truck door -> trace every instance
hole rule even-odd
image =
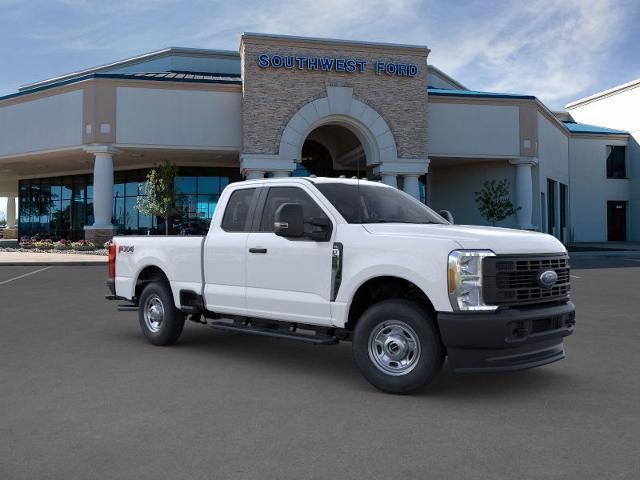
[[[331,325],[330,293],[331,285],[332,241],[316,241],[306,238],[287,239],[273,233],[274,215],[279,206],[285,203],[297,203],[302,204],[305,218],[325,218],[331,220],[335,230],[335,222],[331,217],[318,203],[309,192],[298,186],[269,187],[262,207],[256,210],[257,217],[254,222],[254,231],[248,235],[247,248],[247,315],[257,317],[322,325]]]
[[[246,302],[245,298],[246,284],[246,245],[252,219],[258,196],[256,188],[235,189],[231,194],[226,204],[220,207],[225,208],[221,222],[213,223],[205,241],[203,256],[204,280],[204,299],[208,310],[223,313],[242,315],[246,315]]]

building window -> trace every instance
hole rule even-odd
[[[93,222],[93,204],[92,197],[93,189],[88,187],[92,184],[92,175],[77,175],[73,176],[21,180],[19,184],[19,231],[21,236],[26,236],[44,238],[77,240],[83,238],[84,233],[83,226]]]
[[[563,242],[567,241],[566,235],[568,203],[568,186],[564,184],[560,183],[560,197],[559,201],[560,211],[560,238]]]
[[[556,181],[547,178],[547,233],[554,235],[556,234],[556,196],[555,191]]]
[[[607,178],[612,179],[626,179],[626,146],[607,146],[607,161],[606,165],[607,171]]]
[[[84,238],[84,225],[93,225],[93,175],[75,175],[71,176],[21,180],[19,184],[19,235],[24,236],[35,236],[43,238],[76,240]],[[228,183],[242,179],[236,168],[187,168],[179,167],[176,182],[177,197],[176,201],[177,213],[173,218],[170,232],[174,234],[195,235],[206,233],[221,192]],[[144,196],[144,184],[148,170],[115,171],[113,191],[113,222],[116,235],[139,234],[165,234],[164,219],[142,215],[135,208],[138,198]]]

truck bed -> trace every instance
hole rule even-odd
[[[180,306],[179,290],[191,290],[198,293],[201,291],[203,279],[202,274],[202,247],[205,237],[201,236],[120,236],[112,239],[116,246],[116,289],[118,295],[131,300],[135,295],[135,280],[145,268],[158,268],[163,271],[171,284],[176,305]]]

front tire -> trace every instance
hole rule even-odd
[[[138,312],[139,322],[140,326],[145,337],[151,344],[159,346],[167,346],[175,344],[182,332],[185,320],[185,315],[179,310],[175,306],[172,294],[169,287],[166,283],[156,282],[151,282],[145,286],[140,297]]]
[[[354,359],[363,376],[374,386],[387,393],[404,394],[412,393],[428,384],[440,372],[444,359],[445,353],[435,321],[426,309],[414,302],[401,299],[391,299],[374,304],[365,311],[356,324],[352,344]]]

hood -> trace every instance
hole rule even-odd
[[[405,237],[446,239],[455,241],[464,249],[474,249],[491,250],[497,254],[538,254],[567,253],[564,245],[554,237],[543,233],[496,227],[490,227],[462,225],[428,224],[400,224],[386,223],[384,224],[364,224],[364,228],[371,234]]]

